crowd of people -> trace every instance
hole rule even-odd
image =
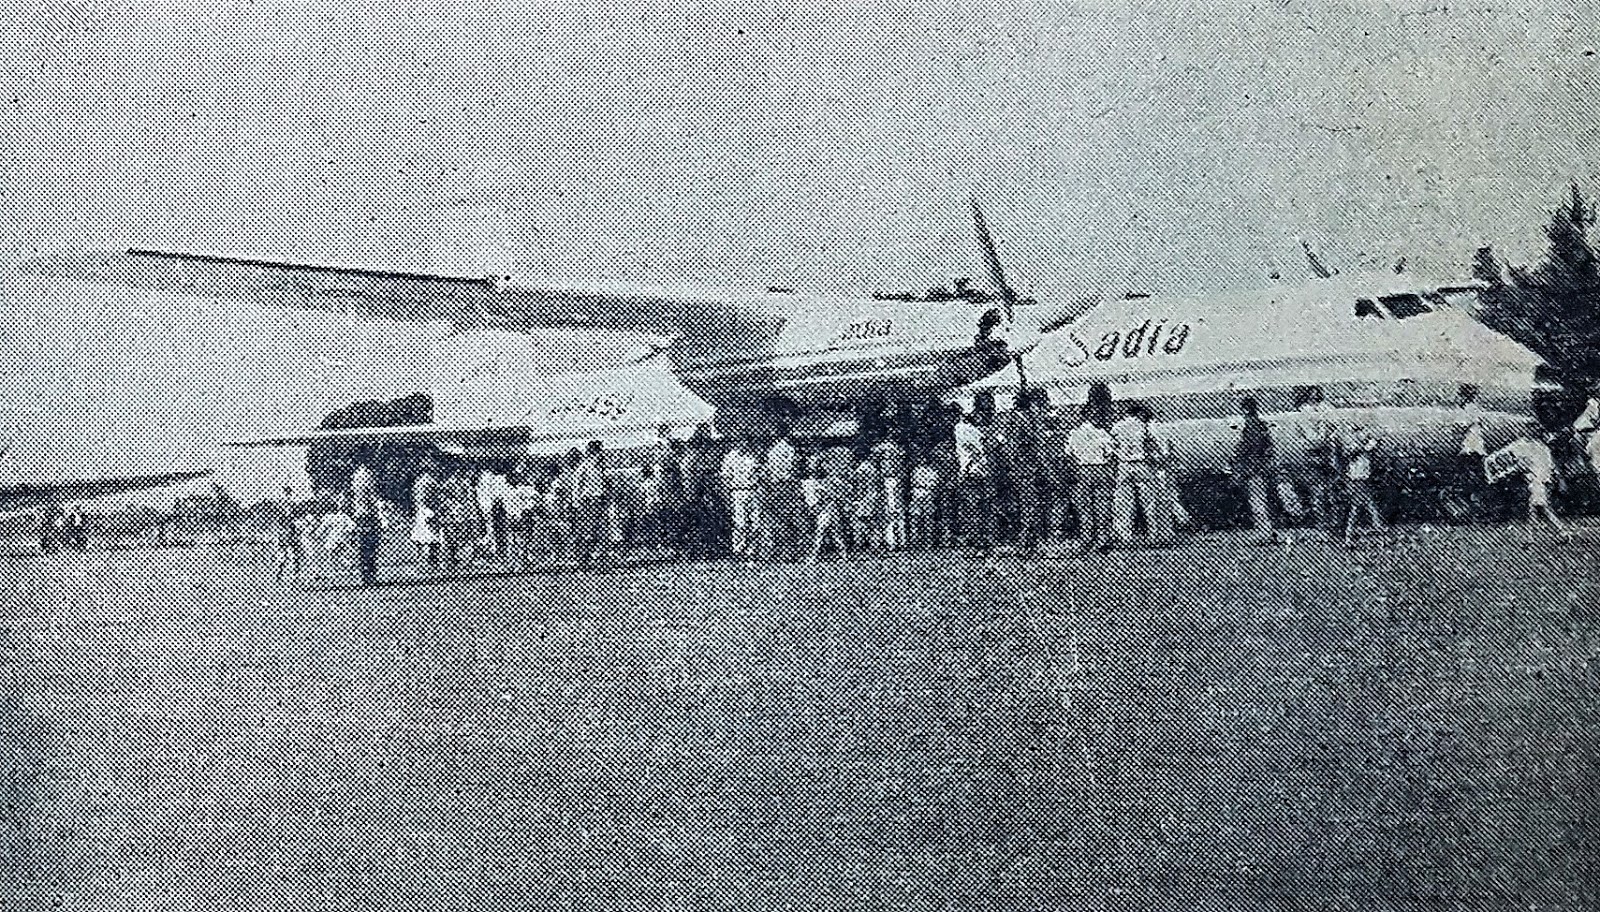
[[[1168,432],[1144,402],[1115,403],[1103,384],[1065,419],[1041,390],[1024,390],[1012,410],[1001,412],[989,394],[913,429],[893,423],[849,441],[801,442],[781,428],[765,439],[714,440],[703,427],[685,442],[661,432],[640,463],[618,466],[598,441],[551,460],[527,460],[508,475],[487,474],[437,458],[424,461],[411,478],[408,505],[380,499],[371,466],[357,467],[339,517],[322,516],[311,530],[286,503],[279,538],[279,575],[298,574],[307,538],[351,541],[363,580],[372,580],[382,529],[404,528],[424,572],[446,571],[478,562],[587,568],[628,557],[800,561],[917,549],[960,548],[974,555],[1034,554],[1049,543],[1070,541],[1076,554],[1103,553],[1115,548],[1171,546],[1180,529],[1194,524],[1174,485],[1174,450]],[[1241,398],[1231,473],[1248,507],[1255,542],[1290,542],[1288,525],[1319,529],[1352,545],[1363,535],[1387,533],[1390,523],[1375,489],[1383,441],[1369,429],[1337,423],[1319,388],[1297,390],[1296,444],[1308,457],[1285,467],[1277,457],[1274,433],[1252,397]],[[1462,387],[1460,476],[1452,481],[1472,504],[1488,501],[1495,476],[1519,475],[1527,481],[1529,518],[1569,535],[1549,496],[1558,481],[1547,440],[1527,436],[1492,454],[1487,451],[1475,388]],[[1588,424],[1600,424],[1600,412],[1591,401]]]

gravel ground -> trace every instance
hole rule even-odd
[[[1600,527],[1576,544],[1526,546],[1522,531],[1416,533],[1398,546],[1251,548],[1231,534],[1193,538],[1176,550],[991,565],[947,553],[798,567],[704,565],[493,577],[359,589],[278,586],[253,558],[204,551],[126,552],[0,562],[1,908],[166,909],[245,903],[291,909],[496,907],[674,909],[1600,908],[1600,572]]]

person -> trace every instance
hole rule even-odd
[[[356,542],[358,578],[362,586],[370,586],[376,583],[376,564],[382,536],[382,517],[380,499],[376,481],[370,462],[370,457],[360,457],[350,483],[350,517],[353,522]]]
[[[482,538],[482,518],[478,512],[475,491],[467,469],[459,468],[445,473],[438,486],[438,527],[442,560],[445,567],[453,569],[464,561],[469,565],[474,561],[473,548]]]
[[[849,496],[849,450],[844,450],[845,457],[842,461],[835,451],[843,448],[831,448],[818,453],[812,462],[811,475],[806,490],[806,498],[813,506],[815,531],[807,562],[814,564],[819,561],[825,547],[831,543],[837,556],[843,557],[848,554],[844,525],[844,505]]]
[[[1092,399],[1084,405],[1081,422],[1067,437],[1066,445],[1076,480],[1073,499],[1079,523],[1080,552],[1103,551],[1110,547],[1114,484],[1113,463],[1115,445],[1109,429],[1110,423],[1107,405]]]
[[[1044,471],[1044,481],[1041,487],[1046,496],[1046,539],[1052,541],[1059,540],[1068,528],[1075,482],[1074,472],[1068,444],[1069,431],[1060,408],[1046,403],[1042,417],[1042,436],[1040,444],[1040,458]]]
[[[509,556],[514,556],[519,567],[524,570],[530,569],[534,539],[542,530],[540,518],[541,496],[535,481],[535,470],[529,458],[523,457],[517,464],[515,471],[508,479],[506,498],[507,517],[509,533]]]
[[[1248,499],[1257,543],[1270,544],[1280,540],[1272,514],[1273,443],[1270,429],[1259,414],[1259,406],[1256,398],[1247,396],[1240,401],[1240,408],[1243,419],[1233,464],[1234,475],[1243,486]]]
[[[1479,388],[1472,384],[1461,384],[1458,390],[1458,414],[1455,427],[1462,433],[1452,487],[1455,500],[1453,506],[1447,503],[1447,509],[1469,522],[1485,519],[1494,509],[1489,502],[1492,492],[1488,484],[1484,464],[1488,454],[1484,423],[1484,413],[1479,401]]]
[[[721,478],[727,497],[730,526],[730,550],[734,556],[744,558],[754,557],[753,549],[755,529],[754,494],[760,466],[750,438],[742,437],[736,446],[724,456],[721,467]]]
[[[74,550],[81,552],[86,552],[88,548],[88,542],[87,521],[81,505],[75,503],[68,509],[64,520],[65,536],[66,543]]]
[[[275,579],[280,582],[290,578],[298,578],[301,574],[304,562],[304,551],[301,530],[297,523],[297,507],[291,487],[285,486],[280,500],[273,504],[273,519],[276,546]]]
[[[662,478],[655,463],[651,461],[640,468],[636,482],[637,495],[640,511],[636,531],[636,542],[653,555],[661,553],[666,547],[666,534],[665,503]]]
[[[581,455],[572,475],[572,489],[575,541],[578,551],[577,557],[581,566],[588,567],[602,555],[609,537],[607,526],[608,514],[607,481],[605,472],[603,447],[599,441],[591,440]]]
[[[1137,416],[1143,421],[1146,430],[1145,443],[1146,464],[1152,473],[1146,506],[1146,518],[1150,543],[1157,546],[1171,545],[1175,538],[1176,517],[1181,514],[1187,516],[1178,499],[1176,485],[1172,478],[1172,470],[1175,460],[1174,448],[1166,433],[1156,424],[1154,414],[1147,404],[1138,403]]]
[[[1143,516],[1149,541],[1153,544],[1168,544],[1171,540],[1170,512],[1163,511],[1158,502],[1157,479],[1151,464],[1151,435],[1148,419],[1150,412],[1139,402],[1126,405],[1124,417],[1112,426],[1110,433],[1113,440],[1116,463],[1113,491],[1113,532],[1118,543],[1124,547],[1133,545],[1135,518]]]
[[[1572,430],[1577,439],[1582,443],[1589,466],[1597,481],[1600,481],[1600,382],[1592,387],[1584,409],[1572,425]]]
[[[909,545],[906,501],[907,459],[905,448],[893,434],[887,434],[874,446],[873,450],[882,487],[882,541],[885,549],[892,552],[905,549]]]
[[[440,526],[441,494],[439,484],[429,465],[425,465],[413,481],[412,488],[413,519],[410,537],[416,549],[419,566],[424,567],[430,572],[435,572],[439,569],[442,537]]]
[[[1543,518],[1553,527],[1562,540],[1571,540],[1572,531],[1553,509],[1550,498],[1551,488],[1557,481],[1554,459],[1548,443],[1555,436],[1551,434],[1542,439],[1528,435],[1521,436],[1506,448],[1520,463],[1528,488],[1528,500],[1527,513],[1530,535]]]
[[[783,429],[767,451],[762,466],[762,513],[768,528],[773,560],[797,561],[802,547],[804,501],[797,469],[799,456],[788,429]]]
[[[852,485],[851,500],[851,537],[854,549],[858,552],[877,551],[883,544],[879,535],[883,485],[878,466],[870,449],[863,447],[854,457],[851,472]]]
[[[912,541],[917,548],[930,550],[942,544],[941,537],[939,502],[944,480],[936,454],[930,449],[924,450],[912,469],[910,477],[911,491],[908,508]]]
[[[1360,513],[1366,513],[1373,530],[1382,533],[1388,529],[1375,500],[1372,485],[1374,452],[1377,446],[1376,437],[1353,424],[1344,435],[1341,446],[1345,464],[1346,494],[1347,505],[1344,534],[1345,546],[1353,546],[1355,539],[1355,522]]]
[[[1310,503],[1312,518],[1317,527],[1324,530],[1332,530],[1336,521],[1332,511],[1334,490],[1339,468],[1334,424],[1330,419],[1331,407],[1327,404],[1322,386],[1308,386],[1297,390],[1299,421],[1297,429],[1306,449],[1306,460],[1299,473]]]
[[[1004,436],[1010,495],[1013,501],[1014,524],[1018,547],[1024,554],[1033,554],[1047,535],[1049,518],[1048,503],[1051,493],[1046,481],[1046,470],[1041,450],[1043,446],[1045,411],[1048,407],[1048,399],[1043,390],[1025,389],[1019,394],[1016,408],[1008,416]]]
[[[321,516],[312,529],[313,538],[322,544],[319,562],[324,572],[316,574],[319,580],[328,578],[333,568],[342,563],[346,565],[360,565],[359,555],[352,556],[352,551],[360,551],[357,541],[358,525],[352,514],[354,499],[348,490],[342,498],[341,509],[330,510]]]
[[[659,480],[662,503],[662,522],[664,543],[673,558],[682,557],[689,547],[688,536],[689,524],[686,486],[683,468],[684,453],[682,442],[670,439],[665,448],[657,450],[654,468]]]
[[[475,491],[478,510],[485,520],[485,535],[481,547],[497,562],[504,562],[509,553],[510,513],[507,502],[511,495],[509,477],[503,473],[486,471],[479,476]]]
[[[720,468],[724,456],[706,424],[696,427],[687,446],[687,452],[680,461],[685,489],[684,534],[687,555],[696,559],[703,559],[712,555],[721,539],[721,529],[726,512],[722,507]]]
[[[984,430],[978,423],[975,409],[963,412],[952,433],[957,463],[956,486],[959,534],[963,546],[969,550],[990,554],[995,546],[994,520],[995,516],[994,491],[992,483],[990,457],[987,451]]]

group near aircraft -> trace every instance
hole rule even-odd
[[[1058,405],[1084,401],[1091,383],[1108,383],[1117,399],[1147,401],[1173,433],[1181,474],[1225,470],[1235,439],[1239,398],[1253,394],[1280,442],[1280,459],[1296,459],[1294,390],[1318,386],[1331,410],[1318,419],[1365,428],[1401,459],[1451,459],[1459,452],[1462,387],[1477,388],[1476,416],[1493,448],[1534,427],[1535,399],[1554,387],[1540,379],[1541,359],[1472,318],[1475,282],[1425,283],[1400,275],[1352,279],[1334,276],[1299,285],[1273,284],[1239,294],[1094,296],[1053,304],[1021,300],[1008,284],[987,226],[975,202],[971,211],[993,294],[946,300],[853,299],[782,292],[740,293],[624,287],[555,287],[518,276],[387,270],[163,250],[81,251],[36,259],[31,268],[60,278],[402,321],[446,321],[458,331],[528,332],[551,328],[634,333],[645,353],[603,369],[552,377],[535,362],[495,362],[473,372],[471,389],[435,391],[436,421],[425,425],[341,430],[289,430],[236,445],[293,446],[323,441],[431,443],[456,454],[503,460],[512,454],[555,453],[594,439],[616,448],[643,444],[664,425],[681,435],[710,421],[724,437],[785,425],[818,437],[882,409],[958,401],[984,388],[1005,391],[1031,384],[1048,389]]]

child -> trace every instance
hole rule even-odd
[[[1365,511],[1373,529],[1381,533],[1388,530],[1375,501],[1372,488],[1373,453],[1377,445],[1374,436],[1362,432],[1359,427],[1352,426],[1342,442],[1346,459],[1345,472],[1348,505],[1345,526],[1345,545],[1353,547],[1355,524],[1358,513]]]

